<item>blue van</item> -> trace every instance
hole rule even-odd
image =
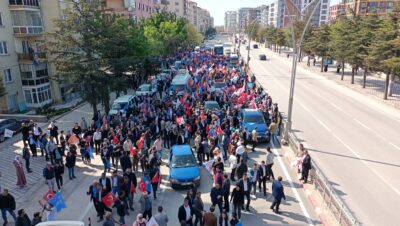
[[[242,129],[246,128],[250,135],[252,131],[256,128],[257,133],[259,142],[269,142],[269,134],[267,122],[265,120],[264,116],[262,112],[256,109],[242,109],[239,113],[239,117],[241,121],[241,127]]]
[[[134,98],[134,96],[132,95],[126,95],[118,97],[115,101],[114,99],[114,101],[109,112],[109,115],[114,115],[118,113],[119,110],[121,112],[123,116],[126,116],[126,111],[128,110],[129,106],[132,106]]]
[[[170,169],[169,175],[171,186],[174,189],[181,187],[190,186],[193,184],[197,186],[200,184],[200,170],[195,157],[189,145],[174,145],[170,151],[169,164],[169,171]]]

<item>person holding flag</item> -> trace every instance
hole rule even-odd
[[[149,220],[152,216],[152,202],[150,198],[148,196],[148,192],[146,191],[145,190],[142,194],[142,195],[139,200],[139,202],[141,206],[141,212],[143,215],[143,217],[148,219]]]
[[[154,168],[150,173],[150,178],[152,178],[151,181],[151,185],[153,193],[153,196],[154,200],[158,199],[156,195],[160,180],[160,170],[158,168]]]

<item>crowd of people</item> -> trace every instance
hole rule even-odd
[[[88,124],[83,117],[80,123],[75,123],[70,130],[60,132],[55,122],[51,123],[47,129],[49,134],[32,121],[23,125],[22,134],[24,145],[22,156],[17,155],[14,161],[18,181],[17,185],[23,187],[26,183],[22,160],[25,160],[26,173],[31,173],[30,159],[38,156],[38,151],[47,161],[42,173],[49,190],[55,192],[62,190],[64,182],[64,171],[67,167],[69,181],[76,179],[75,168],[78,156],[84,164],[90,164],[95,155],[101,158],[103,165],[103,175],[91,184],[87,192],[95,208],[99,222],[103,222],[103,226],[126,225],[125,217],[135,211],[134,196],[139,193],[140,212],[133,223],[134,226],[143,226],[153,218],[159,225],[167,225],[168,219],[161,205],[157,209],[157,213],[153,215],[152,200],[156,200],[162,177],[160,169],[163,157],[173,145],[191,144],[200,166],[209,161],[213,161],[210,171],[213,176],[213,186],[210,191],[212,206],[206,211],[200,193],[194,185],[190,187],[182,204],[177,211],[180,225],[235,226],[242,220],[242,211],[250,212],[251,194],[256,195],[257,187],[260,193],[267,197],[267,181],[271,181],[273,201],[270,207],[278,214],[280,202],[285,196],[281,177],[275,177],[273,171],[274,155],[269,146],[266,148],[264,161],[250,165],[249,151],[254,151],[258,141],[257,129],[249,131],[241,125],[238,113],[242,108],[253,108],[262,112],[269,127],[269,137],[273,137],[280,133],[282,120],[277,104],[273,104],[271,96],[261,87],[257,85],[248,67],[241,64],[231,65],[227,56],[217,56],[211,52],[201,51],[196,53],[186,49],[164,59],[163,64],[170,69],[176,60],[183,62],[180,68],[175,68],[164,78],[151,77],[147,82],[157,89],[157,94],[151,95],[135,96],[126,112],[119,111],[114,115],[96,113]],[[187,86],[178,88],[171,83],[173,78],[183,70],[191,76]],[[35,213],[35,219],[40,218],[45,211],[47,220],[55,220],[55,211],[51,204],[39,202],[43,208],[42,213]],[[14,213],[16,201],[13,206],[1,206],[5,226],[7,224],[6,211],[10,212],[13,218],[17,219]],[[17,224],[30,226],[36,224],[32,224],[22,208],[18,213],[19,222],[30,222]],[[221,110],[205,110],[204,101],[216,100]],[[111,194],[115,199],[111,206],[103,199]],[[215,81],[221,81],[226,85],[220,89],[213,87]],[[302,179],[307,183],[308,165],[303,170]],[[115,212],[119,219],[115,220],[111,212]],[[225,169],[227,164],[231,168],[230,173]],[[309,157],[302,157],[301,161],[308,161]],[[214,213],[217,207],[219,212],[219,217]],[[8,196],[8,192],[4,190],[3,195]]]

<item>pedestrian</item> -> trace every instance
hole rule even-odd
[[[16,155],[16,156],[13,162],[14,165],[16,170],[17,180],[17,184],[15,184],[21,188],[25,186],[27,182],[26,181],[25,173],[24,172],[23,168],[23,164],[21,160],[19,155]]]
[[[270,180],[272,177],[272,180],[275,180],[274,174],[272,168],[272,167],[274,163],[274,155],[271,150],[269,146],[267,148],[266,158],[267,174],[267,180]]]
[[[21,209],[17,211],[18,215],[18,216],[15,223],[15,226],[31,226],[31,221],[28,216],[25,212],[24,209]]]
[[[15,199],[10,193],[9,195],[8,189],[4,189],[0,196],[0,207],[2,215],[3,221],[3,226],[7,225],[8,222],[7,217],[7,211],[13,218],[15,222],[16,220],[16,216],[14,212],[16,208],[16,204]]]
[[[204,213],[203,220],[204,225],[202,226],[218,226],[218,222],[217,218],[214,213],[215,209],[215,206],[211,205],[213,206],[210,206],[209,212]]]
[[[242,139],[237,143],[236,154],[237,161],[238,165],[241,161],[240,162],[242,154],[245,152],[245,146],[243,144],[244,140]],[[242,177],[237,177],[240,178]]]
[[[236,226],[239,222],[238,217],[237,219],[237,214],[234,212],[232,212],[231,218],[229,222],[230,224],[228,225],[232,226]]]
[[[36,157],[37,155],[37,141],[34,137],[33,133],[30,130],[29,135],[29,140],[28,138],[29,146],[29,147],[33,157]]]
[[[63,180],[64,170],[64,166],[57,162],[56,161],[54,168],[56,184],[57,184],[58,190],[61,190],[63,186]]]
[[[307,183],[309,172],[312,167],[311,162],[311,157],[306,149],[304,152],[304,156],[305,155],[302,162],[302,176],[300,180],[303,180],[303,183]]]
[[[158,206],[158,212],[159,213],[155,214],[154,218],[158,224],[158,226],[167,226],[169,219],[166,213],[163,212],[163,208],[162,206]]]
[[[243,176],[243,178],[238,182],[241,189],[243,192],[245,198],[246,196],[247,201],[246,206],[246,211],[250,212],[250,209],[249,209],[251,198],[250,200],[251,183],[248,177],[248,175],[246,172]],[[242,206],[242,210],[244,210],[244,206]]]
[[[256,151],[255,150],[256,145],[257,147],[258,140],[257,127],[255,127],[252,131],[251,136],[252,140],[251,138],[252,142],[252,152]]]
[[[242,158],[240,161],[240,163],[237,167],[236,170],[236,174],[238,179],[241,179],[246,172],[247,174],[248,169],[247,165],[244,162]]]
[[[33,215],[33,220],[32,218],[31,226],[35,226],[42,222],[42,214],[39,212],[35,212]]]
[[[30,167],[30,161],[31,155],[29,151],[28,146],[25,142],[24,145],[24,147],[22,151],[22,157],[25,161],[25,164],[27,172],[29,173],[33,172]]]
[[[121,225],[125,225],[125,217],[127,209],[126,203],[123,199],[124,195],[124,193],[125,192],[121,191],[119,192],[118,193],[117,200],[114,202],[113,207],[113,208],[117,208],[117,213],[119,217],[119,224]],[[107,220],[107,216],[106,214],[106,218]]]
[[[145,190],[145,192],[143,192],[141,198],[140,196],[139,202],[141,206],[141,213],[142,213],[144,218],[147,218],[148,221],[152,216],[152,202],[150,198],[149,199],[148,194]]]
[[[58,127],[56,125],[54,121],[52,121],[49,126],[48,129],[50,133],[50,137],[54,138],[56,140],[56,144],[59,145],[58,131]]]
[[[235,178],[236,170],[238,163],[237,165],[237,160],[236,156],[235,151],[232,151],[229,156],[229,160],[231,171],[230,175],[230,179],[231,181],[235,181]]]
[[[265,161],[261,161],[261,165],[260,165],[258,170],[259,172],[259,185],[258,185],[260,193],[262,190],[265,197],[266,195],[266,188],[267,172],[268,172],[267,167],[265,163]]]
[[[47,162],[46,166],[43,170],[43,176],[45,179],[49,189],[49,191],[53,191],[55,194],[55,172],[54,168],[50,162]]]
[[[222,186],[224,201],[223,199],[224,206],[224,210],[227,212],[229,212],[229,198],[231,187],[230,189],[231,183],[230,185],[230,180],[227,174],[224,174],[224,181]]]
[[[218,222],[218,226],[229,226],[229,220],[228,215],[226,211],[223,211],[220,215]]]
[[[258,167],[257,163],[254,163],[252,170],[251,168],[249,174],[250,174],[251,190],[253,190],[253,195],[256,195],[256,191],[257,183],[259,179],[259,174]]]
[[[112,190],[111,187],[111,181],[107,176],[106,178],[106,173],[103,172],[100,179],[99,178],[99,183],[102,187],[102,188],[108,192],[110,192]]]
[[[272,190],[273,202],[270,208],[275,212],[275,213],[280,214],[279,208],[281,201],[282,198],[286,200],[286,198],[284,192],[284,188],[281,182],[282,181],[282,177],[280,176],[279,175],[278,180],[274,180],[272,184]]]
[[[244,195],[243,191],[240,186],[238,182],[232,192],[230,202],[234,203],[233,204],[233,213],[236,213],[239,219],[241,219],[241,211],[244,204]]]
[[[220,213],[222,212],[222,208],[223,198],[224,192],[219,183],[217,183],[216,182],[215,187],[212,188],[210,193],[211,201],[213,206],[218,206]]]
[[[146,226],[147,224],[147,220],[143,215],[142,213],[139,213],[137,216],[135,221],[134,221],[132,226]]]
[[[105,220],[102,225],[103,226],[115,226],[115,221],[112,216],[112,212],[107,212],[105,215]]]
[[[120,158],[120,162],[122,170],[122,172],[124,172],[128,169],[131,169],[132,167],[132,163],[130,157],[129,157],[127,152],[124,151],[122,157]]]
[[[72,180],[76,178],[74,172],[74,170],[76,162],[76,157],[72,152],[68,152],[67,155],[66,159],[66,163],[65,166],[67,167],[68,171],[69,179]]]
[[[187,198],[185,198],[183,203],[184,204],[180,206],[178,210],[178,218],[179,222],[185,221],[186,223],[186,225],[188,225],[192,226],[193,224],[192,217],[193,219],[193,210],[191,206],[189,204],[189,199]]]
[[[196,195],[195,199],[194,199],[192,207],[194,214],[195,217],[194,226],[198,226],[197,225],[199,222],[200,226],[204,225],[203,224],[203,220],[204,204],[201,198],[201,192],[197,192]]]

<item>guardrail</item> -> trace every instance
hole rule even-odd
[[[312,168],[309,174],[310,179],[309,181],[313,184],[315,188],[320,194],[326,206],[341,226],[361,226],[357,220],[344,202],[337,193],[327,178],[322,171],[314,161],[312,161]],[[295,155],[297,156],[299,150],[298,146],[300,143],[295,135],[291,132],[289,132],[288,137],[288,143]],[[256,80],[255,84],[258,87],[264,87]],[[283,125],[282,131],[285,131],[286,120],[284,120]],[[254,75],[251,71],[248,75]]]

